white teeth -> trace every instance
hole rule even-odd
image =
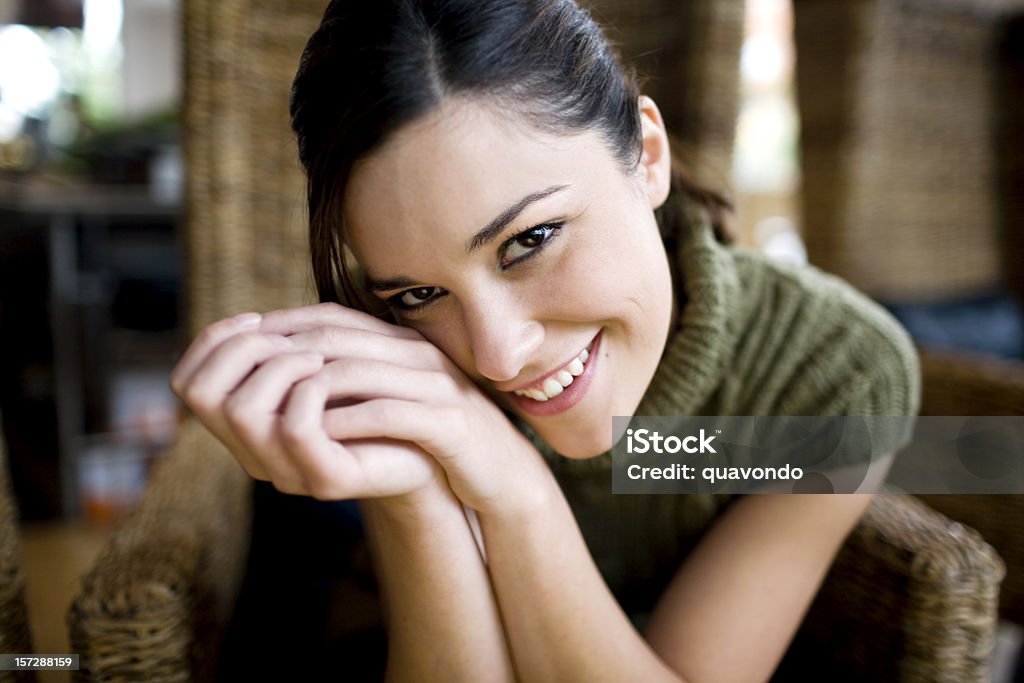
[[[542,386],[543,392],[547,397],[554,398],[563,392],[564,388],[554,377],[549,377],[544,382]]]
[[[537,401],[544,402],[548,400],[548,396],[542,391],[538,389],[528,389],[527,392],[527,396]]]
[[[576,377],[580,376],[584,371],[586,363],[589,357],[589,353],[585,348],[578,356],[571,361],[566,367],[545,379],[541,386],[517,390],[513,393],[519,396],[527,397],[533,400],[543,402],[555,397],[562,393],[564,389],[571,385]]]
[[[542,390],[531,388],[530,389],[516,390],[514,393],[519,396],[528,397],[534,400],[543,402],[549,399]]]

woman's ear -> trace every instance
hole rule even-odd
[[[671,181],[671,156],[667,134],[660,112],[656,104],[650,97],[640,96],[638,101],[642,130],[642,152],[638,169],[647,196],[653,209],[660,207],[668,197]]]

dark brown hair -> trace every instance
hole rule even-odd
[[[563,133],[593,130],[601,134],[625,170],[635,170],[642,151],[637,79],[623,68],[604,35],[587,13],[569,0],[331,0],[319,27],[307,43],[293,85],[290,110],[301,163],[306,171],[310,245],[314,277],[320,301],[337,301],[364,308],[369,305],[347,268],[342,232],[342,200],[354,163],[381,146],[397,130],[438,107],[446,96],[480,97],[544,130]],[[706,208],[720,241],[731,242],[723,216],[729,204],[718,194],[696,186],[685,174],[683,166],[674,158],[672,186],[667,202],[655,212],[668,246],[686,217],[687,207],[695,203]]]

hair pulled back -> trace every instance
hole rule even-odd
[[[640,159],[642,138],[636,79],[622,67],[597,24],[571,0],[331,0],[319,26],[306,45],[293,85],[290,108],[292,127],[297,136],[299,159],[306,173],[310,245],[314,278],[320,301],[337,301],[366,308],[369,303],[352,283],[346,264],[342,233],[343,196],[354,164],[381,146],[402,127],[437,108],[447,96],[479,97],[545,131],[564,134],[592,130],[601,134],[625,170],[632,171]],[[720,240],[727,241],[721,214],[728,204],[718,195],[691,184],[674,159],[672,191],[656,215],[664,237],[670,241],[683,219],[686,199],[697,201],[708,210]]]

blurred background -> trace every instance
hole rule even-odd
[[[132,505],[144,485],[154,456],[172,435],[178,410],[166,380],[179,349],[182,267],[178,232],[184,176],[181,154],[182,8],[178,0],[0,0],[0,403],[10,476],[25,531],[23,543],[38,653],[67,650],[63,616],[76,580],[106,537],[107,525]]]
[[[118,520],[134,506],[179,423],[179,407],[167,385],[167,375],[190,336],[188,241],[184,232],[187,177],[183,148],[185,73],[183,0],[0,0],[0,408],[11,483],[20,515],[30,609],[37,652],[68,652],[62,617],[77,581]],[[1022,210],[1024,195],[1024,5],[1011,1],[938,3],[846,2],[771,0],[720,3],[722,13],[741,8],[737,42],[725,35],[696,35],[691,48],[716,61],[699,73],[705,98],[696,104],[679,94],[685,87],[665,75],[680,51],[672,24],[649,17],[646,34],[619,33],[617,22],[637,24],[628,2],[593,2],[629,61],[636,62],[704,180],[734,198],[739,243],[790,263],[810,262],[844,277],[891,309],[923,346],[994,360],[1019,373],[1024,358]]]
[[[176,231],[184,179],[180,148],[181,66],[181,7],[173,0],[65,0],[10,2],[0,2],[0,302],[4,352],[0,365],[0,402],[14,488],[25,520],[79,517],[101,522],[132,497],[144,480],[145,444],[161,444],[172,431],[176,408],[168,393],[166,375],[176,352],[181,269]]]

